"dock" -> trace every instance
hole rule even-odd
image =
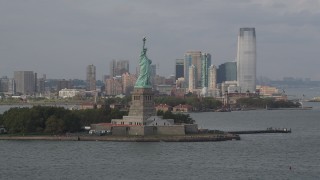
[[[252,130],[236,131],[230,131],[227,133],[234,134],[257,134],[272,133],[291,133],[291,129],[285,128],[268,128],[265,130]]]

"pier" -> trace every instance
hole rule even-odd
[[[253,130],[237,131],[230,131],[227,133],[234,134],[257,134],[272,133],[291,133],[291,129],[285,128],[268,128],[265,130]]]

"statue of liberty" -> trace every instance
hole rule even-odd
[[[135,88],[151,88],[150,73],[150,66],[152,62],[151,60],[147,58],[146,51],[147,53],[147,48],[145,48],[146,37],[144,37],[143,40],[143,48],[141,52],[139,64],[140,66],[140,71],[139,76],[135,84]]]

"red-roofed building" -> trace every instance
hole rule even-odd
[[[160,110],[164,112],[168,111],[172,111],[173,108],[171,108],[173,107],[166,104],[160,104],[155,107],[157,112],[158,111]]]
[[[191,105],[183,104],[185,105],[180,104],[174,107],[173,108],[173,112],[191,112],[193,108],[192,107]]]

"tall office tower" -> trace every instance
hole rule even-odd
[[[256,37],[255,28],[240,28],[240,31],[238,37],[237,63],[237,84],[242,92],[246,92],[247,90],[251,92],[255,92],[256,88]]]
[[[217,71],[217,83],[222,83],[226,81],[236,81],[237,79],[237,63],[235,62],[227,62],[220,65]]]
[[[186,82],[189,82],[189,67],[192,65],[194,65],[196,69],[197,74],[196,78],[195,87],[197,88],[201,88],[203,84],[202,83],[202,77],[204,78],[204,83],[207,83],[206,79],[205,74],[207,74],[207,69],[203,71],[203,62],[205,67],[209,67],[211,64],[211,55],[207,53],[201,53],[201,51],[189,51],[185,54],[185,58],[184,63],[185,61],[184,68],[184,75]],[[204,72],[204,76],[202,76],[202,72],[203,74]]]
[[[189,68],[191,65],[195,66],[197,73],[197,78],[195,84],[195,88],[197,88],[201,80],[201,51],[187,51],[185,54],[184,75],[186,82],[189,83]]]
[[[93,65],[88,65],[87,68],[87,74],[86,85],[86,89],[87,91],[91,91],[96,90],[96,67]]]
[[[201,88],[208,87],[208,82],[209,72],[209,68],[211,65],[211,55],[207,53],[203,53],[201,56]]]
[[[179,77],[180,78],[184,77],[184,59],[176,59],[175,68],[175,77],[177,81]]]
[[[193,92],[197,87],[196,88],[197,76],[197,70],[195,66],[193,65],[192,64],[189,68],[189,81],[188,79],[189,83],[188,86],[189,92]]]
[[[112,60],[110,63],[110,76],[113,77],[120,76],[125,73],[128,72],[129,72],[129,61],[127,60]]]
[[[35,79],[33,71],[15,71],[14,74],[14,79],[16,86],[16,92],[19,93],[27,95],[33,95],[35,91]]]
[[[208,77],[209,75],[208,90],[210,91],[214,91],[216,90],[217,78],[217,71],[216,66],[212,65],[209,68],[209,73]]]

